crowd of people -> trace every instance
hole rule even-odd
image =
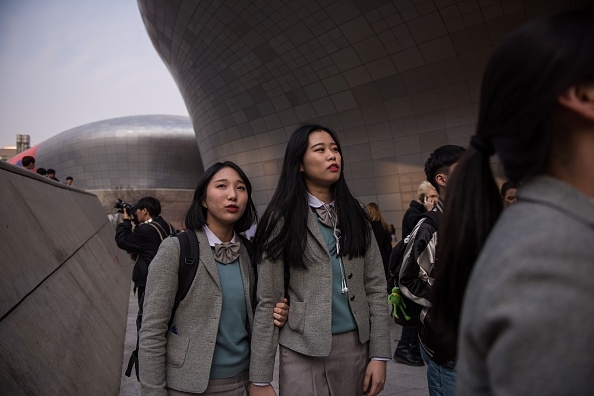
[[[31,171],[33,171],[40,175],[48,178],[57,182],[61,182],[56,176],[56,170],[49,168],[48,169],[41,167],[35,167],[36,161],[33,156],[24,156],[20,162],[22,167]],[[71,186],[74,180],[72,176],[67,176],[65,180],[64,184]]]
[[[278,355],[278,389],[282,395],[380,395],[386,384],[386,363],[393,358],[396,362],[426,367],[429,395],[556,394],[587,395],[594,389],[592,345],[594,341],[594,279],[591,275],[594,258],[594,53],[594,10],[588,8],[533,20],[516,30],[493,51],[483,78],[477,127],[468,148],[450,144],[436,148],[424,163],[425,177],[402,219],[402,236],[412,248],[402,263],[398,284],[421,309],[418,327],[405,328],[392,356],[385,291],[394,233],[376,203],[361,204],[349,191],[343,170],[346,161],[337,133],[324,125],[302,124],[289,137],[278,185],[259,222],[248,177],[239,166],[229,161],[213,164],[202,176],[184,220],[185,228],[199,243],[196,272],[185,298],[177,301],[181,246],[170,225],[159,217],[160,205],[148,196],[135,205],[138,226],[133,228],[127,212],[115,235],[120,247],[138,255],[133,275],[139,303],[137,372],[143,395],[277,395],[271,384]],[[493,175],[489,157],[497,153],[509,181],[499,186]],[[256,234],[252,243],[240,235],[257,222]]]

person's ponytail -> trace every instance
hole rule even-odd
[[[437,255],[435,280],[431,295],[433,319],[441,323],[454,339],[457,335],[464,292],[474,264],[489,234],[502,210],[502,204],[497,186],[491,172],[488,153],[471,147],[463,156],[449,178],[444,213],[446,214],[439,228],[438,235]]]

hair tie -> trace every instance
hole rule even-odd
[[[471,146],[477,150],[477,151],[486,156],[489,157],[495,153],[494,147],[491,141],[476,135],[473,135],[470,142]]]

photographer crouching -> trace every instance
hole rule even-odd
[[[119,199],[115,206],[123,213],[122,222],[117,225],[115,238],[117,246],[136,257],[132,278],[134,285],[134,291],[137,295],[139,308],[136,322],[138,335],[142,319],[142,305],[148,272],[148,268],[162,241],[175,232],[174,227],[160,216],[161,206],[160,201],[152,197],[143,197],[134,205],[127,204]],[[137,359],[138,345],[138,336],[137,339],[137,346],[130,359],[126,375],[130,377],[132,366],[136,365],[135,371],[138,379],[138,363]],[[137,225],[133,228],[133,221]]]

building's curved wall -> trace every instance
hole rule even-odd
[[[27,170],[0,161],[0,239],[2,246],[0,259],[0,395],[117,395],[120,382],[132,266],[116,261],[115,233],[95,195],[58,184]]]
[[[76,127],[61,133],[37,145],[36,160],[36,167],[52,168],[57,171],[57,177],[64,183],[66,176],[72,176],[76,187],[87,190],[101,190],[118,188],[129,189],[194,189],[198,179],[203,173],[202,162],[193,128],[189,118],[182,116],[160,115],[144,115],[108,119]]]
[[[535,16],[573,6],[585,1],[431,0],[340,0],[274,0],[252,1],[138,0],[140,11],[152,42],[177,82],[192,119],[205,167],[220,159],[230,159],[244,167],[254,184],[254,197],[260,211],[269,200],[277,181],[288,136],[298,122],[315,120],[336,130],[344,146],[345,174],[354,194],[364,202],[377,201],[389,221],[399,226],[402,213],[424,175],[422,166],[429,153],[442,144],[458,144],[466,146],[475,126],[479,81],[486,61],[496,43],[513,28]]]

